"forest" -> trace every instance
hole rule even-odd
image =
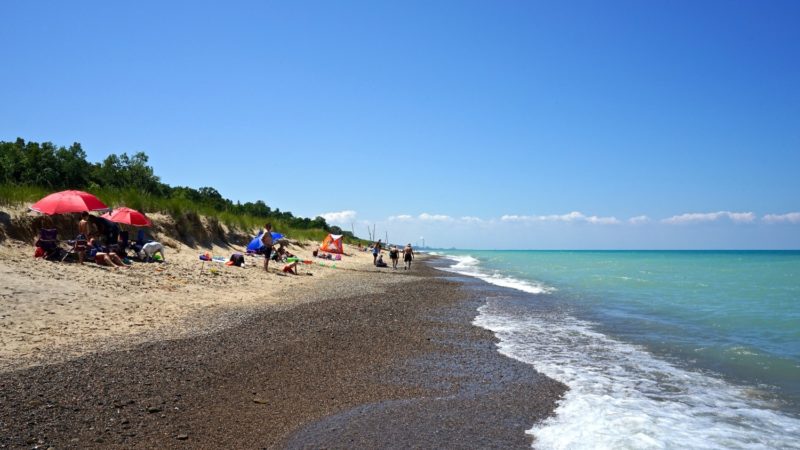
[[[176,215],[189,211],[201,214],[218,216],[227,223],[250,226],[263,219],[273,220],[289,228],[301,230],[321,230],[353,237],[350,232],[345,232],[338,227],[328,225],[323,217],[310,218],[296,217],[290,212],[271,208],[264,200],[242,203],[225,198],[214,187],[201,187],[171,186],[162,182],[148,162],[149,158],[145,152],[110,154],[100,162],[89,162],[80,143],[75,142],[68,147],[58,146],[50,142],[39,143],[18,138],[13,142],[0,141],[0,202],[9,203],[35,200],[44,193],[69,189],[84,190],[121,204],[147,212],[161,212]]]

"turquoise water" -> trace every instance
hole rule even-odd
[[[712,420],[699,430],[687,430],[687,446],[713,442],[712,448],[738,446],[735,442],[751,443],[742,447],[793,448],[800,437],[800,423],[796,420],[800,411],[800,251],[442,251],[453,259],[449,269],[518,291],[524,295],[489,298],[476,323],[495,331],[501,340],[501,350],[570,385],[576,398],[565,400],[558,417],[549,426],[530,431],[544,444],[551,437],[555,447],[563,446],[563,432],[579,425],[582,434],[591,427],[584,411],[607,426],[619,417],[629,413],[640,419],[674,427],[687,421]],[[641,433],[642,442],[610,442],[607,448],[620,447],[640,448],[658,444],[658,425]],[[720,435],[695,442],[696,435],[715,431]],[[775,442],[775,433],[782,433],[796,440]],[[598,403],[575,407],[595,395]],[[738,436],[729,443],[724,436]],[[767,429],[762,420],[777,428]]]

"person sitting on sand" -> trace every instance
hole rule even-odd
[[[284,265],[284,266],[282,270],[284,273],[290,273],[296,275],[298,274],[297,269],[298,261],[297,261]]]
[[[378,267],[388,267],[388,264],[384,262],[382,254],[378,255],[375,265]]]
[[[128,267],[119,256],[113,253],[107,252],[105,248],[100,245],[95,239],[91,239],[89,242],[90,251],[94,258],[96,264],[101,265],[109,266],[115,269],[119,267]]]
[[[286,261],[287,258],[290,258],[296,256],[291,253],[282,245],[280,245],[273,255],[272,259],[277,262],[280,261]]]
[[[393,245],[390,249],[389,254],[392,264],[393,269],[396,270],[399,259],[399,251],[397,247]]]
[[[164,246],[158,242],[153,241],[148,243],[144,245],[139,253],[140,258],[143,260],[150,261],[154,259],[155,254],[159,254],[161,261],[165,261]]]
[[[283,258],[283,252],[282,248],[278,248],[277,250],[273,252],[270,258],[272,260],[276,262],[281,261]]]
[[[126,268],[128,267],[120,257],[114,253],[97,252],[95,255],[95,262],[99,265],[104,265],[109,266],[115,269],[121,267]]]
[[[411,263],[414,257],[414,255],[412,247],[410,243],[409,242],[403,251],[405,265],[404,270],[410,270],[411,268]]]

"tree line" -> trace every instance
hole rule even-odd
[[[182,186],[171,186],[162,182],[148,163],[149,157],[143,152],[138,152],[130,156],[126,153],[109,155],[103,161],[95,163],[87,161],[85,152],[77,141],[68,147],[57,146],[50,142],[38,143],[19,138],[14,142],[0,141],[0,184],[36,186],[54,190],[77,189],[91,192],[92,188],[100,187],[122,189],[134,189],[141,193],[164,198],[182,198],[217,211],[257,217],[280,219],[294,228],[307,229],[319,228],[336,234],[343,231],[338,227],[328,225],[323,217],[309,218],[296,217],[290,212],[273,209],[263,201],[241,203],[225,198],[213,187],[202,187],[198,189]]]

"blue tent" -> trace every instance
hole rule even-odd
[[[263,245],[261,238],[263,234],[263,230],[261,230],[250,242],[247,247],[247,251],[257,252]],[[274,242],[284,237],[284,235],[280,233],[275,232],[271,232],[272,237]]]

